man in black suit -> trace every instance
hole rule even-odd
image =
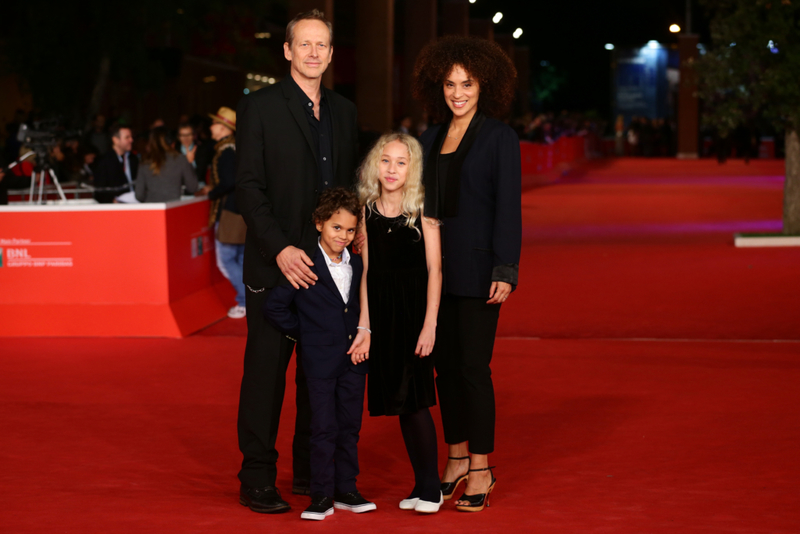
[[[131,153],[133,141],[132,131],[129,127],[116,124],[111,129],[112,149],[105,154],[98,160],[95,171],[94,185],[97,189],[104,188],[95,192],[95,199],[101,203],[111,203],[119,195],[128,191],[133,191],[133,182],[136,178],[139,164],[138,158]]]
[[[286,28],[285,58],[291,62],[290,75],[280,82],[244,97],[237,108],[238,127],[236,196],[239,209],[247,224],[243,276],[245,284],[248,331],[238,417],[238,438],[243,460],[239,476],[241,482],[240,503],[262,513],[284,512],[290,508],[275,487],[278,455],[275,445],[285,386],[285,375],[294,344],[266,321],[260,311],[271,288],[287,281],[296,288],[312,286],[318,277],[309,269],[318,239],[312,216],[319,195],[323,190],[337,186],[350,187],[355,179],[357,130],[355,104],[321,85],[321,78],[332,57],[332,27],[321,12],[316,10],[296,16]],[[293,492],[309,494],[309,436],[310,406],[302,366],[297,365],[297,414],[293,447]]]

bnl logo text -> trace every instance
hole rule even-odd
[[[7,260],[16,259],[33,259],[29,254],[27,249],[23,248],[9,248],[5,250],[5,257]]]

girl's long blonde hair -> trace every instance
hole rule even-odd
[[[401,214],[405,217],[407,226],[419,231],[415,225],[418,218],[422,217],[424,206],[424,187],[422,182],[423,162],[422,146],[413,136],[401,133],[389,133],[380,137],[369,152],[358,171],[359,177],[358,193],[360,202],[371,212],[381,195],[380,174],[380,162],[385,146],[391,142],[398,141],[405,145],[409,154],[409,163],[406,175],[406,181],[403,188],[403,198],[401,206]]]

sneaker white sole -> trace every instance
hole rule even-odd
[[[399,504],[399,508],[402,510],[414,510],[416,506],[419,501],[419,498],[411,498],[402,500]]]
[[[318,512],[311,512],[305,511],[301,513],[301,519],[314,520],[324,520],[328,516],[332,515],[334,512],[334,508],[331,508],[322,513]]]
[[[359,505],[349,505],[345,503],[335,502],[334,507],[338,509],[345,510],[355,513],[362,513],[371,511],[376,510],[377,506],[373,503],[367,503]]]

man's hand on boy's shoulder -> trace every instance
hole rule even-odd
[[[348,352],[351,356],[352,363],[356,365],[364,361],[368,360],[369,356],[370,340],[371,336],[369,331],[360,328]]]
[[[293,246],[287,246],[276,256],[276,263],[289,282],[295,289],[299,289],[301,286],[306,289],[311,285],[315,284],[318,277],[309,267],[314,265],[313,261],[308,257],[306,253],[302,250]]]

